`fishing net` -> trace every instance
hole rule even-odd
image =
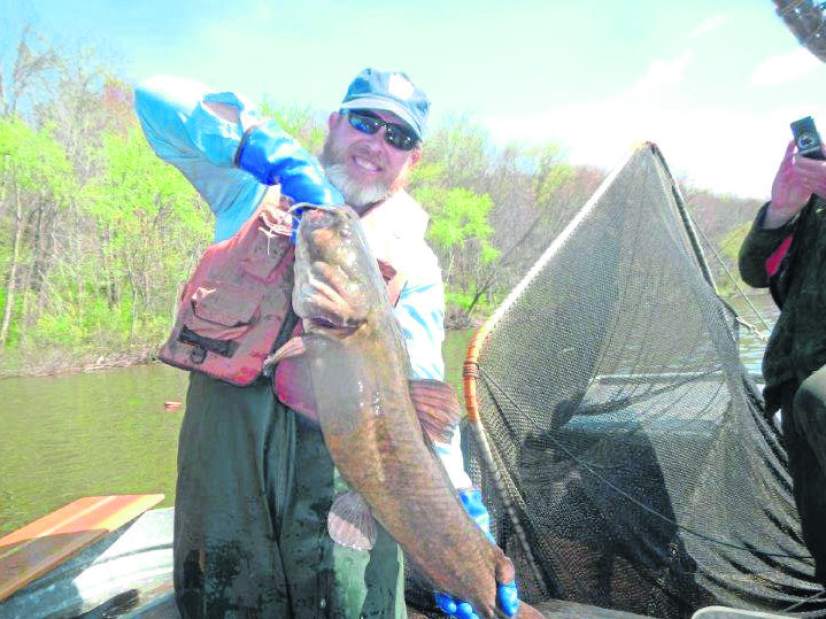
[[[764,419],[761,396],[739,360],[735,313],[716,295],[678,190],[657,147],[646,143],[604,183],[480,331],[465,370],[472,388],[465,395],[477,404],[480,432],[465,432],[466,462],[490,509],[498,542],[517,565],[523,599],[534,602],[555,598],[664,618],[688,617],[701,606],[716,604],[752,609],[789,610],[809,616],[826,616],[826,600],[809,600],[820,591],[813,581],[813,562],[801,539],[785,456],[775,426]]]

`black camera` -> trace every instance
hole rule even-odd
[[[809,158],[823,160],[822,144],[820,136],[815,126],[814,120],[809,115],[791,123],[791,128],[798,151],[803,156]]]

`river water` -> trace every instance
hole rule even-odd
[[[187,379],[185,372],[159,364],[94,373],[40,378],[17,378],[0,380],[0,536],[81,496],[107,494],[164,493],[166,498],[162,505],[171,505],[174,498],[177,441],[183,411],[166,412],[164,401],[185,401]],[[444,349],[449,381],[459,388],[460,372],[470,332],[450,332]],[[763,346],[760,340],[744,332],[741,349],[743,360],[751,372],[758,372]]]

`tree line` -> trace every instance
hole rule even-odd
[[[203,200],[178,171],[158,159],[145,141],[134,114],[132,88],[91,54],[62,54],[30,30],[24,31],[9,58],[0,59],[0,374],[34,373],[136,362],[151,358],[170,330],[180,289],[212,237],[212,216]],[[448,326],[465,327],[492,310],[602,182],[606,173],[596,168],[570,165],[556,144],[495,146],[483,127],[462,116],[445,119],[428,137],[421,162],[414,170],[409,190],[430,214],[429,240],[441,262],[446,285]],[[698,222],[731,268],[737,247],[758,204],[690,189],[685,194]],[[262,109],[314,152],[319,152],[324,138],[323,116],[314,111],[262,102]]]

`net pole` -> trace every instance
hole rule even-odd
[[[704,277],[717,295],[718,291],[714,279],[707,261],[695,228],[687,209],[685,201],[679,188],[662,153],[655,143],[648,142],[647,145],[652,151],[660,163],[664,168],[668,176],[668,181],[671,187],[677,209],[685,228],[692,248],[694,252]]]
[[[487,435],[480,418],[477,391],[477,384],[480,376],[478,360],[484,343],[494,323],[488,321],[480,327],[474,335],[468,347],[463,367],[463,385],[468,422],[480,447],[482,457],[493,479],[495,492],[504,507],[536,582],[547,589],[547,584],[532,551],[524,529],[514,506],[503,486],[502,477],[493,455]],[[560,585],[556,582],[557,594]]]
[[[704,278],[711,287],[715,295],[720,298],[719,293],[692,220],[688,212],[687,207],[680,190],[663,155],[656,144],[650,142],[646,144],[652,151],[666,172],[676,206],[693,251]],[[733,327],[726,320],[725,324],[732,341],[737,342],[738,338]]]

